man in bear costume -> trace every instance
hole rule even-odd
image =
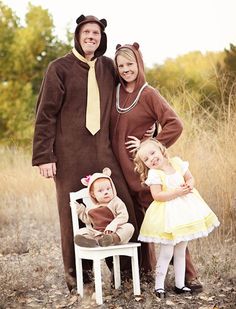
[[[71,212],[69,202],[69,192],[82,189],[81,178],[107,166],[113,171],[113,180],[119,196],[127,207],[129,215],[129,221],[136,228],[132,240],[136,240],[138,233],[133,203],[121,170],[113,154],[109,137],[109,127],[111,107],[114,101],[115,81],[115,72],[113,62],[110,58],[103,56],[107,46],[107,38],[104,30],[107,24],[105,19],[100,20],[93,16],[87,16],[81,15],[77,20],[74,39],[74,47],[72,51],[64,56],[51,62],[48,67],[42,83],[37,103],[35,128],[33,144],[33,155],[32,164],[39,167],[41,176],[55,179],[61,234],[61,242],[63,259],[67,285],[70,290],[75,286],[75,262]],[[95,133],[87,129],[86,114],[88,91],[88,82],[92,85],[92,97],[97,98],[98,91],[99,109],[100,113],[99,130]],[[97,88],[91,83],[92,78],[89,74],[91,62],[96,74]],[[124,258],[120,268],[126,269],[130,267],[129,260]],[[90,261],[84,261],[83,270],[91,270],[91,265]],[[83,275],[85,280],[87,272]]]

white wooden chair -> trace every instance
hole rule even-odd
[[[140,295],[140,280],[139,275],[138,254],[137,249],[140,245],[140,243],[130,242],[127,244],[104,247],[94,247],[92,248],[82,247],[75,244],[76,273],[77,289],[78,294],[83,298],[83,278],[82,263],[82,259],[87,259],[93,261],[93,268],[95,281],[95,285],[96,301],[98,305],[103,304],[102,293],[102,285],[101,264],[101,260],[102,260],[108,257],[113,257],[114,280],[115,286],[115,290],[119,288],[121,284],[120,267],[120,263],[119,256],[122,255],[131,257],[132,274],[133,284],[133,289],[134,295]],[[78,216],[76,210],[76,205],[75,200],[82,199],[87,208],[91,205],[91,201],[88,194],[88,189],[84,188],[76,192],[71,192],[70,197],[73,227],[73,232],[74,236],[78,233],[79,227],[79,223]]]

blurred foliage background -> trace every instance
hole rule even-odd
[[[39,6],[34,6],[29,4],[29,8],[25,18],[25,26],[21,25],[18,17],[13,13],[12,9],[5,5],[0,0],[0,96],[0,144],[29,145],[32,138],[34,111],[37,96],[43,76],[49,62],[58,57],[63,55],[71,49],[71,34],[68,32],[66,43],[59,40],[54,34],[54,26],[52,17],[47,10]]]
[[[68,29],[66,43],[54,35],[54,24],[51,14],[40,6],[34,6],[29,3],[28,11],[25,17],[25,23],[23,27],[18,17],[13,13],[12,9],[0,1],[0,117],[0,144],[28,146],[32,139],[35,103],[43,76],[49,62],[58,57],[70,51],[73,34]],[[219,53],[210,52],[204,55],[198,51],[189,53],[173,59],[167,59],[165,63],[146,70],[148,82],[154,87],[158,88],[161,92],[180,113],[192,113],[197,114],[203,111],[211,113],[212,117],[217,117],[222,105],[227,108],[229,99],[235,92],[236,66],[236,46],[231,44],[229,48]]]

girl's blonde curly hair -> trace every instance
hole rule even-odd
[[[149,143],[155,144],[160,150],[164,157],[168,158],[166,147],[160,143],[160,142],[153,138],[149,138],[141,142],[139,148],[138,148],[134,157],[134,164],[135,166],[134,171],[138,173],[140,176],[141,184],[144,185],[147,178],[148,172],[149,169],[141,159],[140,155],[142,152],[142,148]]]

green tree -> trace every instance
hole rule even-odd
[[[0,2],[0,16],[1,20],[0,29],[0,53],[1,57],[0,68],[0,91],[1,95],[0,100],[0,138],[2,142],[10,143],[14,142],[21,143],[28,143],[32,136],[35,102],[44,73],[49,62],[63,54],[71,48],[69,44],[61,41],[54,35],[54,29],[53,20],[48,11],[39,6],[34,6],[29,4],[28,11],[25,17],[25,26],[20,25],[19,19],[13,13],[11,9]]]
[[[232,44],[230,44],[230,48],[229,49],[225,49],[224,60],[224,64],[220,66],[220,74],[219,87],[223,90],[221,91],[222,95],[222,99],[225,103],[225,107],[227,110],[231,108],[232,108],[233,101],[235,105],[236,89],[236,46]]]
[[[23,84],[17,81],[9,81],[0,86],[0,90],[1,94],[0,99],[0,137],[1,141],[8,144],[17,143],[21,144],[26,143],[31,139],[32,133],[32,123],[33,115],[31,105],[34,96],[32,92],[32,88],[30,83]]]
[[[164,95],[166,96],[170,95],[175,97],[180,95],[182,97],[183,92],[187,91],[193,99],[191,103],[195,102],[195,107],[202,108],[208,108],[212,110],[215,108],[219,100],[219,95],[217,81],[217,70],[218,62],[223,62],[223,53],[206,53],[204,56],[201,52],[193,52],[180,56],[175,59],[168,59],[163,65],[155,67],[147,71],[147,79],[153,86],[159,88]],[[189,106],[185,107],[189,109]]]
[[[229,50],[225,49],[225,56],[224,60],[225,64],[227,70],[233,74],[231,75],[235,75],[236,77],[236,46],[232,44],[230,44],[230,48]]]
[[[12,54],[10,53],[10,49],[12,45],[14,40],[15,34],[19,26],[19,19],[13,13],[11,9],[5,5],[0,0],[0,81],[1,83],[5,81],[7,77],[11,76],[12,68]]]

